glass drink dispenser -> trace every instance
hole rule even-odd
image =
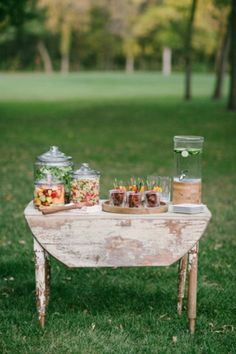
[[[201,184],[201,158],[204,138],[199,136],[174,136],[174,151],[175,169],[173,181],[173,204],[183,204],[181,203],[200,204],[201,202]]]

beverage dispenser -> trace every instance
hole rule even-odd
[[[201,172],[201,160],[204,138],[200,136],[174,136],[174,152],[175,170],[173,180],[173,204],[181,204],[185,203],[196,204],[200,204],[201,202],[202,187]]]

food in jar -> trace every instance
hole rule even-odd
[[[70,188],[71,178],[72,166],[52,166],[42,165],[37,167],[35,170],[35,180],[38,181],[42,179],[45,175],[51,175],[53,179],[58,179],[64,183],[65,189],[65,200],[68,204],[69,200]]]
[[[49,185],[47,184],[37,184],[35,185],[34,196],[34,206],[38,208],[42,206],[63,205],[64,203],[64,185],[62,184]]]
[[[95,205],[99,203],[99,178],[80,178],[76,179],[73,179],[72,183],[71,184],[71,201],[75,203],[80,202],[84,202],[90,205]]]

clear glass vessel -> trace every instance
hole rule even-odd
[[[62,181],[57,178],[52,177],[49,173],[42,176],[41,180],[37,180],[35,183],[34,194],[34,199],[33,201],[36,208],[53,206],[57,205],[64,205],[65,201],[65,194],[64,185],[63,181]]]
[[[142,206],[142,193],[140,192],[128,191],[127,194],[127,206],[131,208],[138,208]]]
[[[37,157],[34,168],[34,178],[35,182],[39,181],[43,179],[45,175],[51,175],[52,179],[57,179],[61,180],[64,184],[65,190],[65,203],[69,203],[71,177],[71,173],[73,170],[73,164],[71,156],[67,156],[62,152],[61,152],[57,146],[51,146],[49,150],[45,153]]]
[[[79,169],[73,172],[71,187],[71,201],[75,203],[80,202],[84,202],[89,204],[87,205],[95,205],[99,203],[100,175],[98,171],[93,170],[89,167],[88,163],[83,163]]]
[[[160,205],[160,193],[153,190],[147,190],[149,191],[145,191],[145,206],[149,208],[154,207],[159,207]]]
[[[180,204],[185,203],[200,204],[201,202],[202,185],[201,166],[201,157],[202,155],[204,138],[200,136],[174,136],[174,151],[175,169],[173,181],[173,204]]]
[[[113,189],[109,191],[109,202],[111,206],[118,206],[122,207],[124,206],[126,193],[124,190],[117,189]]]

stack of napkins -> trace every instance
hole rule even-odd
[[[171,211],[177,213],[181,213],[194,214],[204,212],[205,206],[204,208],[204,204],[176,204],[171,206]]]

